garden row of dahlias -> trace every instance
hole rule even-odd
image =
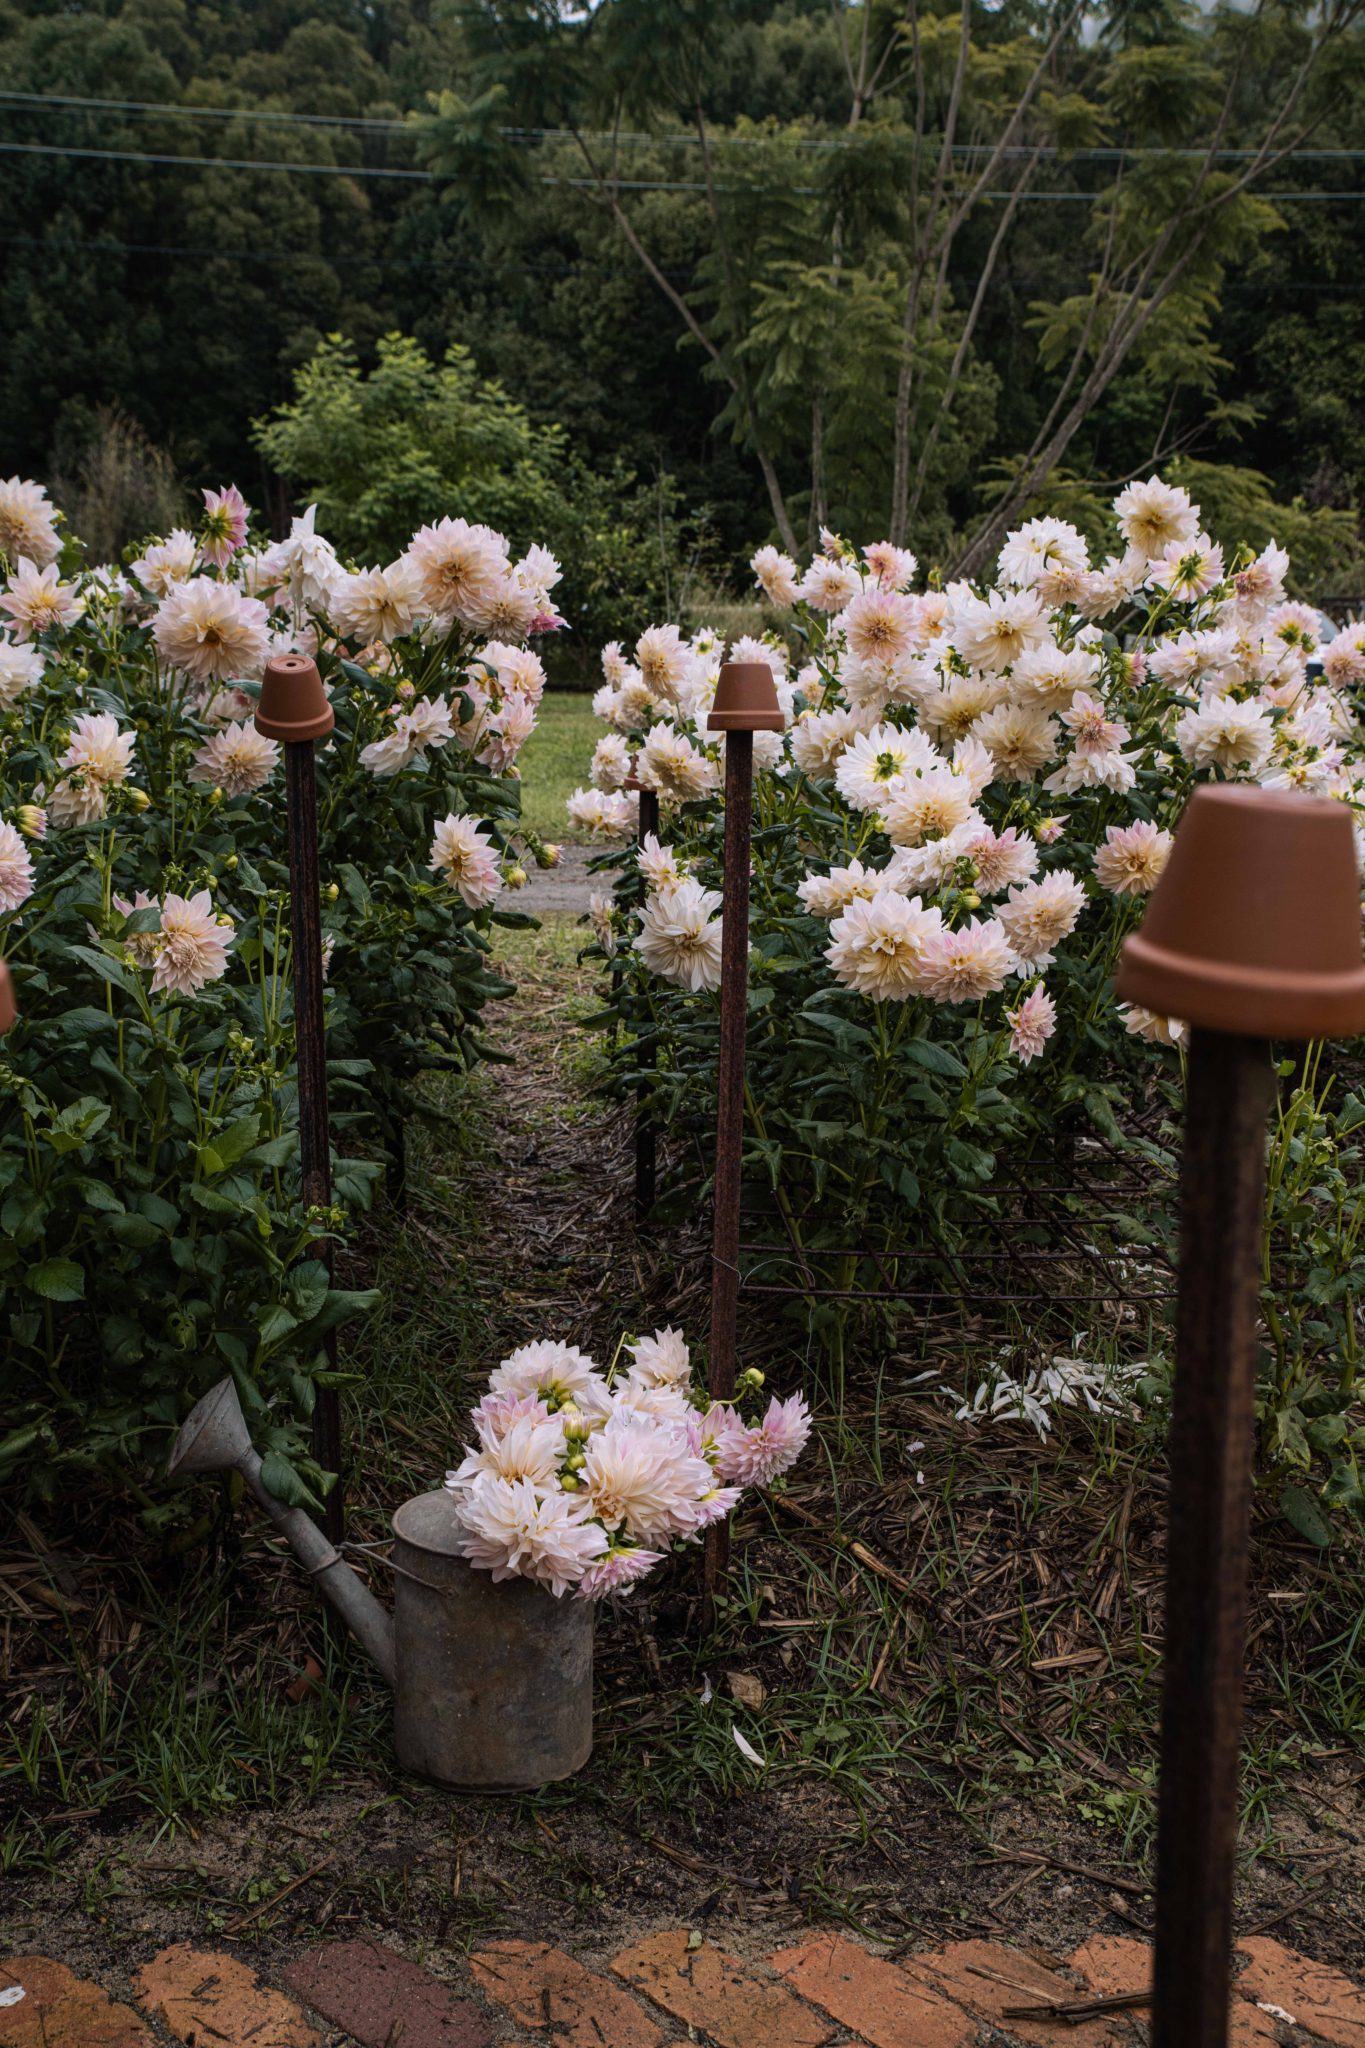
[[[1168,857],[1173,829],[1196,780],[1233,778],[1365,804],[1365,745],[1352,698],[1365,679],[1365,626],[1353,623],[1322,644],[1317,613],[1286,596],[1287,557],[1276,545],[1224,555],[1184,491],[1152,478],[1117,497],[1114,553],[1094,568],[1083,536],[1059,518],[1035,519],[1006,539],[991,584],[917,589],[915,557],[884,543],[859,550],[830,532],[805,570],[769,546],[752,563],[773,616],[771,630],[729,652],[771,664],[787,729],[756,736],[747,1154],[750,1200],[794,1246],[848,1248],[850,1256],[817,1264],[820,1280],[881,1291],[898,1272],[894,1248],[931,1242],[961,1259],[1001,1253],[1001,1186],[1102,1137],[1116,1143],[1143,1111],[1150,1137],[1179,1109],[1182,1022],[1114,1002],[1113,966]],[[703,1158],[713,1099],[720,962],[723,741],[705,730],[724,645],[666,624],[605,652],[596,709],[608,727],[569,814],[616,848],[617,889],[594,900],[594,943],[612,964],[616,1078],[623,1093],[651,1086],[656,1118]],[[1272,1155],[1274,1200],[1265,1250],[1267,1342],[1263,1447],[1290,1468],[1321,1467],[1334,1500],[1361,1502],[1357,1457],[1365,1442],[1354,1390],[1365,1200],[1358,1191],[1354,1132],[1365,1115],[1345,1079],[1313,1060],[1286,1100]],[[1046,1398],[1096,1397],[1092,1368],[1052,1382],[1013,1359],[967,1405],[1017,1405],[1045,1427]],[[638,785],[659,795],[663,828],[636,850]],[[804,1308],[838,1351],[848,1319],[825,1295]],[[1122,1219],[1137,1243],[1169,1216]],[[1137,1328],[1137,1345],[1160,1347],[1160,1331]]]
[[[0,1484],[20,1473],[39,1491],[116,1464],[125,1477],[211,1381],[231,1369],[277,1492],[302,1499],[315,1478],[300,1445],[323,1363],[323,1334],[370,1299],[332,1286],[325,1255],[364,1207],[426,1067],[466,1067],[486,1053],[479,1013],[501,986],[489,964],[490,923],[519,920],[502,891],[520,880],[516,754],[534,725],[545,676],[528,640],[555,627],[556,563],[540,548],[513,562],[502,536],[454,518],[424,528],[386,569],[348,568],[305,514],[281,543],[261,541],[235,488],[207,494],[200,530],[173,532],[122,565],[90,565],[39,487],[16,479],[0,486],[0,946],[12,973],[21,1019],[0,1054],[0,1258],[7,1364],[0,1418]],[[254,730],[253,703],[268,657],[292,649],[315,654],[336,711],[335,735],[317,751],[330,1082],[338,1167],[331,1210],[305,1209],[300,1197],[285,804],[280,747]]]

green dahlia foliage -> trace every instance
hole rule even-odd
[[[281,544],[256,547],[237,492],[210,493],[200,533],[174,532],[125,567],[88,569],[36,485],[0,484],[3,631],[0,635],[0,945],[13,977],[20,1019],[0,1050],[0,1306],[7,1357],[0,1411],[0,1473],[50,1489],[64,1471],[137,1467],[208,1384],[230,1368],[278,1490],[298,1499],[318,1483],[298,1435],[325,1367],[323,1335],[376,1298],[332,1285],[326,1256],[363,1207],[422,1067],[467,1065],[489,1051],[479,1029],[483,1003],[504,987],[489,968],[490,925],[525,921],[497,907],[506,880],[518,881],[516,752],[534,724],[543,675],[526,639],[553,626],[554,562],[539,550],[514,565],[499,535],[454,519],[424,529],[386,570],[348,570],[305,515]],[[331,1209],[301,1203],[284,778],[280,747],[256,732],[250,713],[268,655],[296,647],[315,653],[337,715],[334,735],[316,749],[329,1067],[336,1163]]]
[[[1059,520],[1035,519],[1006,539],[993,582],[914,591],[915,558],[884,543],[858,551],[833,534],[806,569],[767,547],[753,565],[778,618],[771,633],[729,651],[771,665],[787,728],[756,736],[746,1155],[751,1199],[770,1219],[749,1235],[849,1254],[817,1263],[820,1282],[869,1291],[931,1275],[970,1294],[1015,1240],[994,1228],[1019,1184],[1070,1170],[1102,1141],[1167,1150],[1179,1101],[1184,1023],[1114,1001],[1118,947],[1140,919],[1193,784],[1214,777],[1317,792],[1360,808],[1365,756],[1351,695],[1365,676],[1365,628],[1352,624],[1320,648],[1318,616],[1285,598],[1283,550],[1222,556],[1185,492],[1152,479],[1120,494],[1115,554],[1095,569],[1080,534]],[[648,1076],[661,1120],[696,1139],[689,1156],[703,1163],[714,1101],[723,827],[723,743],[705,729],[724,646],[666,625],[642,634],[630,659],[610,646],[597,707],[609,727],[570,814],[604,840],[629,838],[638,816],[627,778],[659,793],[662,839],[619,851],[617,892],[594,902],[595,944],[612,963],[616,1077],[623,1093]],[[1328,1455],[1338,1496],[1357,1499],[1355,1212],[1321,1163],[1346,1171],[1361,1110],[1347,1083],[1312,1065],[1275,1141],[1277,1203],[1265,1252],[1268,1330],[1264,1420],[1267,1450],[1301,1468]],[[1133,1291],[1161,1294],[1161,1274],[1143,1270],[1141,1245],[1169,1234],[1169,1215],[1154,1204],[1106,1225],[1106,1242],[1127,1252]],[[825,1300],[814,1315],[838,1349],[844,1318]],[[932,1248],[935,1263],[897,1264],[895,1247]],[[1292,1163],[1318,1146],[1318,1171]],[[1161,1336],[1129,1326],[1144,1347]],[[1349,1234],[1332,1220],[1346,1202]]]

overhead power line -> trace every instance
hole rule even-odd
[[[0,103],[23,109],[53,108],[210,121],[247,121],[283,127],[354,130],[415,138],[416,130],[411,119],[360,115],[318,115],[289,110],[210,106],[0,89]],[[1037,155],[1045,160],[1100,162],[1177,159],[1240,162],[1252,161],[1260,152],[1250,148],[1221,148],[1211,152],[1195,146],[1133,150],[1119,145],[1100,145],[1071,149],[1020,144],[1001,152],[1011,161]],[[848,146],[841,139],[713,132],[707,139],[713,147],[776,148],[836,152]],[[656,133],[582,130],[585,140],[634,146],[701,146],[701,137],[687,132]],[[508,124],[497,131],[502,139],[519,144],[570,143],[578,139],[570,129]],[[1365,161],[1365,149],[1324,148],[1290,150],[1287,157],[1297,161]],[[948,153],[965,161],[991,156],[993,143],[953,143]]]
[[[435,174],[425,170],[357,165],[339,165],[249,158],[245,159],[116,150],[89,146],[0,142],[0,153],[40,158],[92,159],[169,168],[207,168],[258,172],[431,183],[437,182]],[[603,182],[613,190],[706,193],[709,188],[703,181],[569,177],[543,174],[535,181],[547,185],[596,191]],[[984,200],[1062,203],[1093,203],[1100,195],[1087,191],[1015,191],[1008,188],[987,190],[979,195]],[[1365,201],[1365,190],[1309,191],[1278,190],[1258,194],[1274,203]],[[817,196],[812,188],[785,186],[770,188],[794,196]],[[740,189],[750,196],[762,196],[759,187],[725,188],[721,191]]]

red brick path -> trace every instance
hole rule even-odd
[[[1150,1950],[1134,1939],[1096,1935],[1059,1962],[1033,1951],[968,1940],[893,1961],[839,1932],[817,1932],[760,1960],[741,1961],[688,1928],[657,1931],[610,1958],[585,1962],[544,1943],[496,1942],[475,1953],[453,1982],[374,1940],[320,1942],[272,1971],[272,1984],[241,1955],[176,1944],[144,1963],[114,1992],[49,1958],[14,1956],[0,1962],[0,2048],[153,2048],[178,2041],[191,2048],[493,2048],[499,2043],[540,2042],[543,2048],[661,2048],[686,2041],[726,2048],[971,2048],[987,2026],[1016,2042],[1082,2048],[1132,2048],[1138,2014],[1132,2008],[1067,2022],[1041,2008],[1143,1990],[1149,1977]],[[1263,1937],[1243,1944],[1231,2025],[1233,2048],[1273,2043],[1365,2048],[1365,1993],[1346,1976]],[[1039,2006],[1036,2020],[1018,2009]]]

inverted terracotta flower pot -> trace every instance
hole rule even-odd
[[[326,737],[334,729],[335,717],[315,662],[305,654],[289,653],[273,656],[266,666],[254,721],[257,731],[269,738],[286,742],[308,742]]]
[[[1118,997],[1204,1028],[1251,1036],[1297,1039],[1353,1036],[1365,1030],[1365,959],[1362,955],[1360,890],[1351,814],[1345,803],[1306,795],[1241,786],[1203,785],[1192,795],[1140,930],[1124,943],[1116,976]]]
[[[0,1036],[7,1034],[15,1024],[18,1014],[11,975],[6,963],[0,959]]]
[[[708,731],[783,731],[785,722],[777,696],[772,668],[766,662],[728,662],[721,665],[715,700],[708,719]]]

